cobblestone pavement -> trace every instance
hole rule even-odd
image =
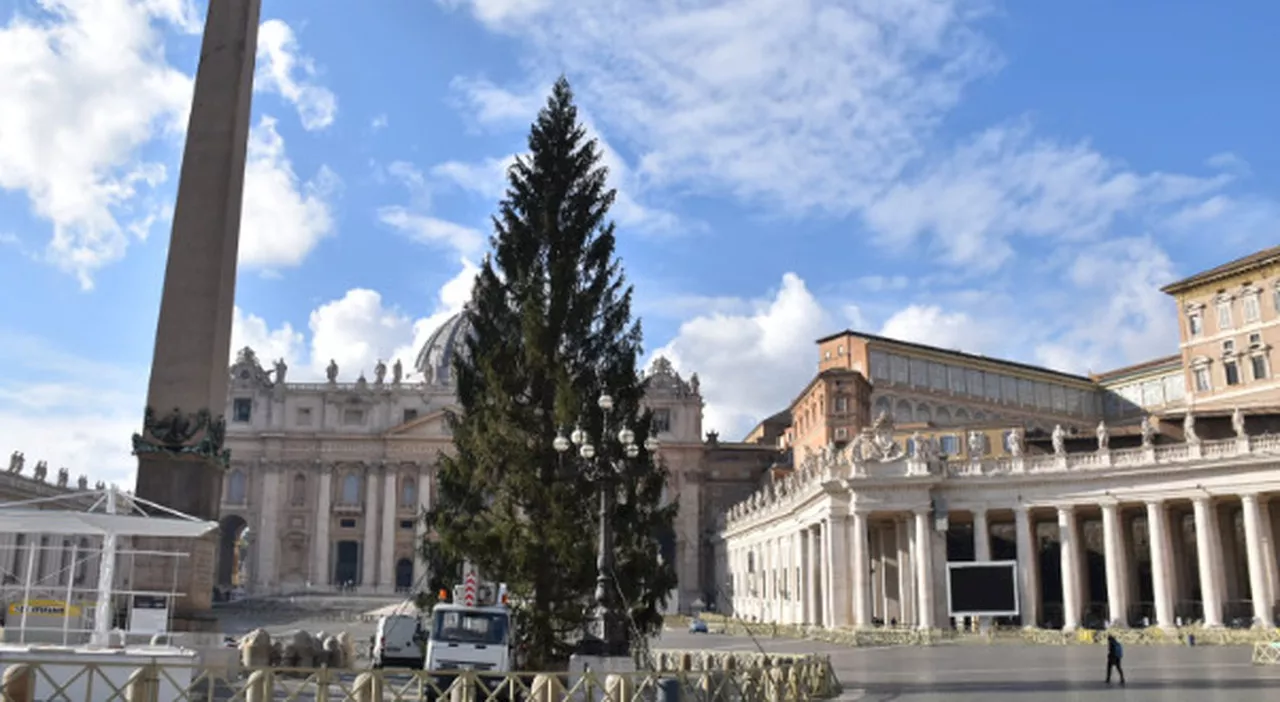
[[[819,642],[759,639],[764,650],[784,652],[814,651],[828,654],[847,693],[846,698],[869,702],[925,702],[929,701],[964,702],[1119,699],[1128,702],[1248,702],[1280,699],[1280,668],[1251,665],[1249,647],[1126,647],[1125,663],[1128,685],[1121,687],[1116,676],[1111,686],[1105,684],[1105,653],[1101,647],[1064,646],[956,645],[929,647],[894,647],[853,649]],[[750,638],[668,632],[660,645],[675,648],[701,648],[721,650],[757,650]]]

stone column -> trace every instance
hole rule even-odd
[[[890,618],[889,597],[889,583],[887,567],[889,561],[888,550],[888,529],[882,522],[872,530],[877,544],[876,555],[872,562],[877,564],[876,568],[875,579],[878,590],[877,600],[879,609],[878,613],[873,609],[873,622],[875,617],[879,616],[883,625],[887,625]]]
[[[808,542],[804,551],[806,563],[804,568],[805,588],[805,624],[816,626],[822,624],[822,620],[818,619],[818,530],[812,525],[805,529],[805,541]]]
[[[1268,599],[1264,557],[1262,551],[1261,518],[1257,494],[1248,494],[1241,496],[1246,544],[1246,555],[1248,566],[1251,595],[1254,613],[1255,627],[1268,628],[1272,627],[1271,604]]]
[[[1169,557],[1170,549],[1167,514],[1164,503],[1158,500],[1147,502],[1148,528],[1152,574],[1153,591],[1155,602],[1157,625],[1164,629],[1174,627],[1172,595],[1169,579],[1170,578]]]
[[[820,560],[822,572],[821,588],[822,606],[822,625],[827,628],[833,628],[836,624],[836,600],[834,591],[835,573],[834,565],[835,561],[832,539],[833,520],[829,517],[820,522],[821,545]]]
[[[177,188],[143,428],[132,440],[139,461],[135,489],[137,496],[202,519],[218,521],[224,468],[222,433],[227,402],[229,357],[240,224],[260,0],[226,0],[209,4]],[[173,627],[178,630],[214,630],[217,625],[210,612],[216,572],[217,534],[188,543],[190,557],[179,565],[178,588],[185,594],[175,604]],[[168,591],[173,587],[172,559],[157,557],[137,565],[134,588]],[[187,440],[173,441],[163,426],[174,413],[195,431]],[[140,539],[136,546],[141,550],[175,551],[173,543]]]
[[[1038,561],[1038,547],[1035,531],[1035,524],[1031,517],[1028,506],[1019,505],[1015,507],[1015,523],[1019,584],[1020,608],[1024,627],[1038,627],[1040,608],[1040,595]]]
[[[397,514],[399,505],[398,482],[398,471],[395,466],[383,464],[383,490],[380,553],[380,579],[379,586],[382,591],[390,593],[395,591],[396,584],[395,575],[395,549],[397,521]]]
[[[1193,499],[1194,516],[1197,546],[1198,573],[1205,626],[1211,627],[1221,627],[1223,623],[1223,582],[1222,545],[1217,533],[1216,509],[1208,495]]]
[[[930,522],[930,513],[928,509],[921,509],[914,512],[914,537],[915,549],[914,560],[916,565],[917,613],[918,627],[923,630],[930,630],[937,627],[934,606],[934,592],[932,530]]]
[[[907,626],[915,623],[914,616],[914,606],[915,598],[914,591],[913,560],[911,556],[911,545],[912,541],[911,530],[913,522],[905,518],[899,518],[896,522],[896,529],[895,533],[897,552],[898,574],[898,581],[899,625]]]
[[[1078,553],[1075,544],[1077,537],[1076,522],[1073,506],[1058,507],[1058,519],[1064,618],[1063,630],[1070,632],[1079,628],[1081,614],[1079,577],[1080,579],[1080,568],[1076,557]]]
[[[253,575],[253,580],[257,583],[259,593],[269,594],[279,585],[277,556],[280,531],[279,519],[281,508],[281,478],[282,466],[272,462],[265,462],[259,465],[262,475],[262,487],[261,498],[258,508],[260,512],[260,529],[253,539],[256,552],[256,571]]]
[[[333,574],[329,565],[331,552],[330,533],[332,518],[332,465],[323,462],[319,467],[319,474],[312,558],[312,580],[316,587],[325,588],[332,584]]]
[[[872,623],[871,586],[868,522],[866,512],[854,511],[851,516],[850,530],[852,559],[852,575],[853,625],[859,628],[870,627]]]
[[[985,562],[991,560],[991,542],[986,508],[978,508],[972,511],[973,521],[973,533],[975,556],[975,562]],[[980,629],[986,631],[990,623],[990,617],[978,617]]]
[[[1268,595],[1267,602],[1274,603],[1280,593],[1280,565],[1277,561],[1277,556],[1275,548],[1274,532],[1269,499],[1263,496],[1259,496],[1259,517],[1264,571],[1267,575]]]
[[[431,508],[432,475],[429,466],[420,466],[417,482],[418,513],[415,518],[414,563],[414,576],[415,586],[425,590],[429,576],[425,562],[420,555],[420,549],[426,538],[425,523],[421,516]]]
[[[829,532],[827,542],[829,550],[828,561],[830,574],[826,580],[831,593],[826,600],[831,603],[831,613],[828,619],[830,627],[846,627],[850,625],[852,599],[850,591],[850,557],[848,541],[848,515],[833,515],[826,521]]]
[[[380,493],[377,479],[380,471],[371,465],[367,465],[364,472],[362,486],[364,491],[365,505],[363,512],[364,536],[361,548],[362,567],[360,584],[364,591],[369,591],[376,587],[377,565],[378,553],[377,542],[380,511],[379,506]]]
[[[1119,512],[1119,503],[1111,502],[1101,504],[1103,529],[1104,553],[1108,599],[1108,625],[1112,627],[1126,627],[1128,623],[1128,593],[1125,543],[1122,530],[1123,521]]]

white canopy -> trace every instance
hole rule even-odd
[[[0,533],[30,533],[56,535],[90,535],[145,536],[175,538],[199,538],[218,528],[218,522],[178,518],[169,518],[122,514],[0,507]]]

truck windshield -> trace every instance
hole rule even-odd
[[[448,643],[464,643],[498,645],[505,643],[508,627],[508,615],[504,613],[463,611],[444,611],[435,613],[432,632],[432,640]]]

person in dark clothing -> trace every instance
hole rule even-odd
[[[1122,667],[1123,647],[1113,636],[1107,635],[1107,659],[1106,684],[1111,684],[1112,669],[1114,668],[1119,675],[1119,681],[1122,686],[1125,685],[1125,674]]]

